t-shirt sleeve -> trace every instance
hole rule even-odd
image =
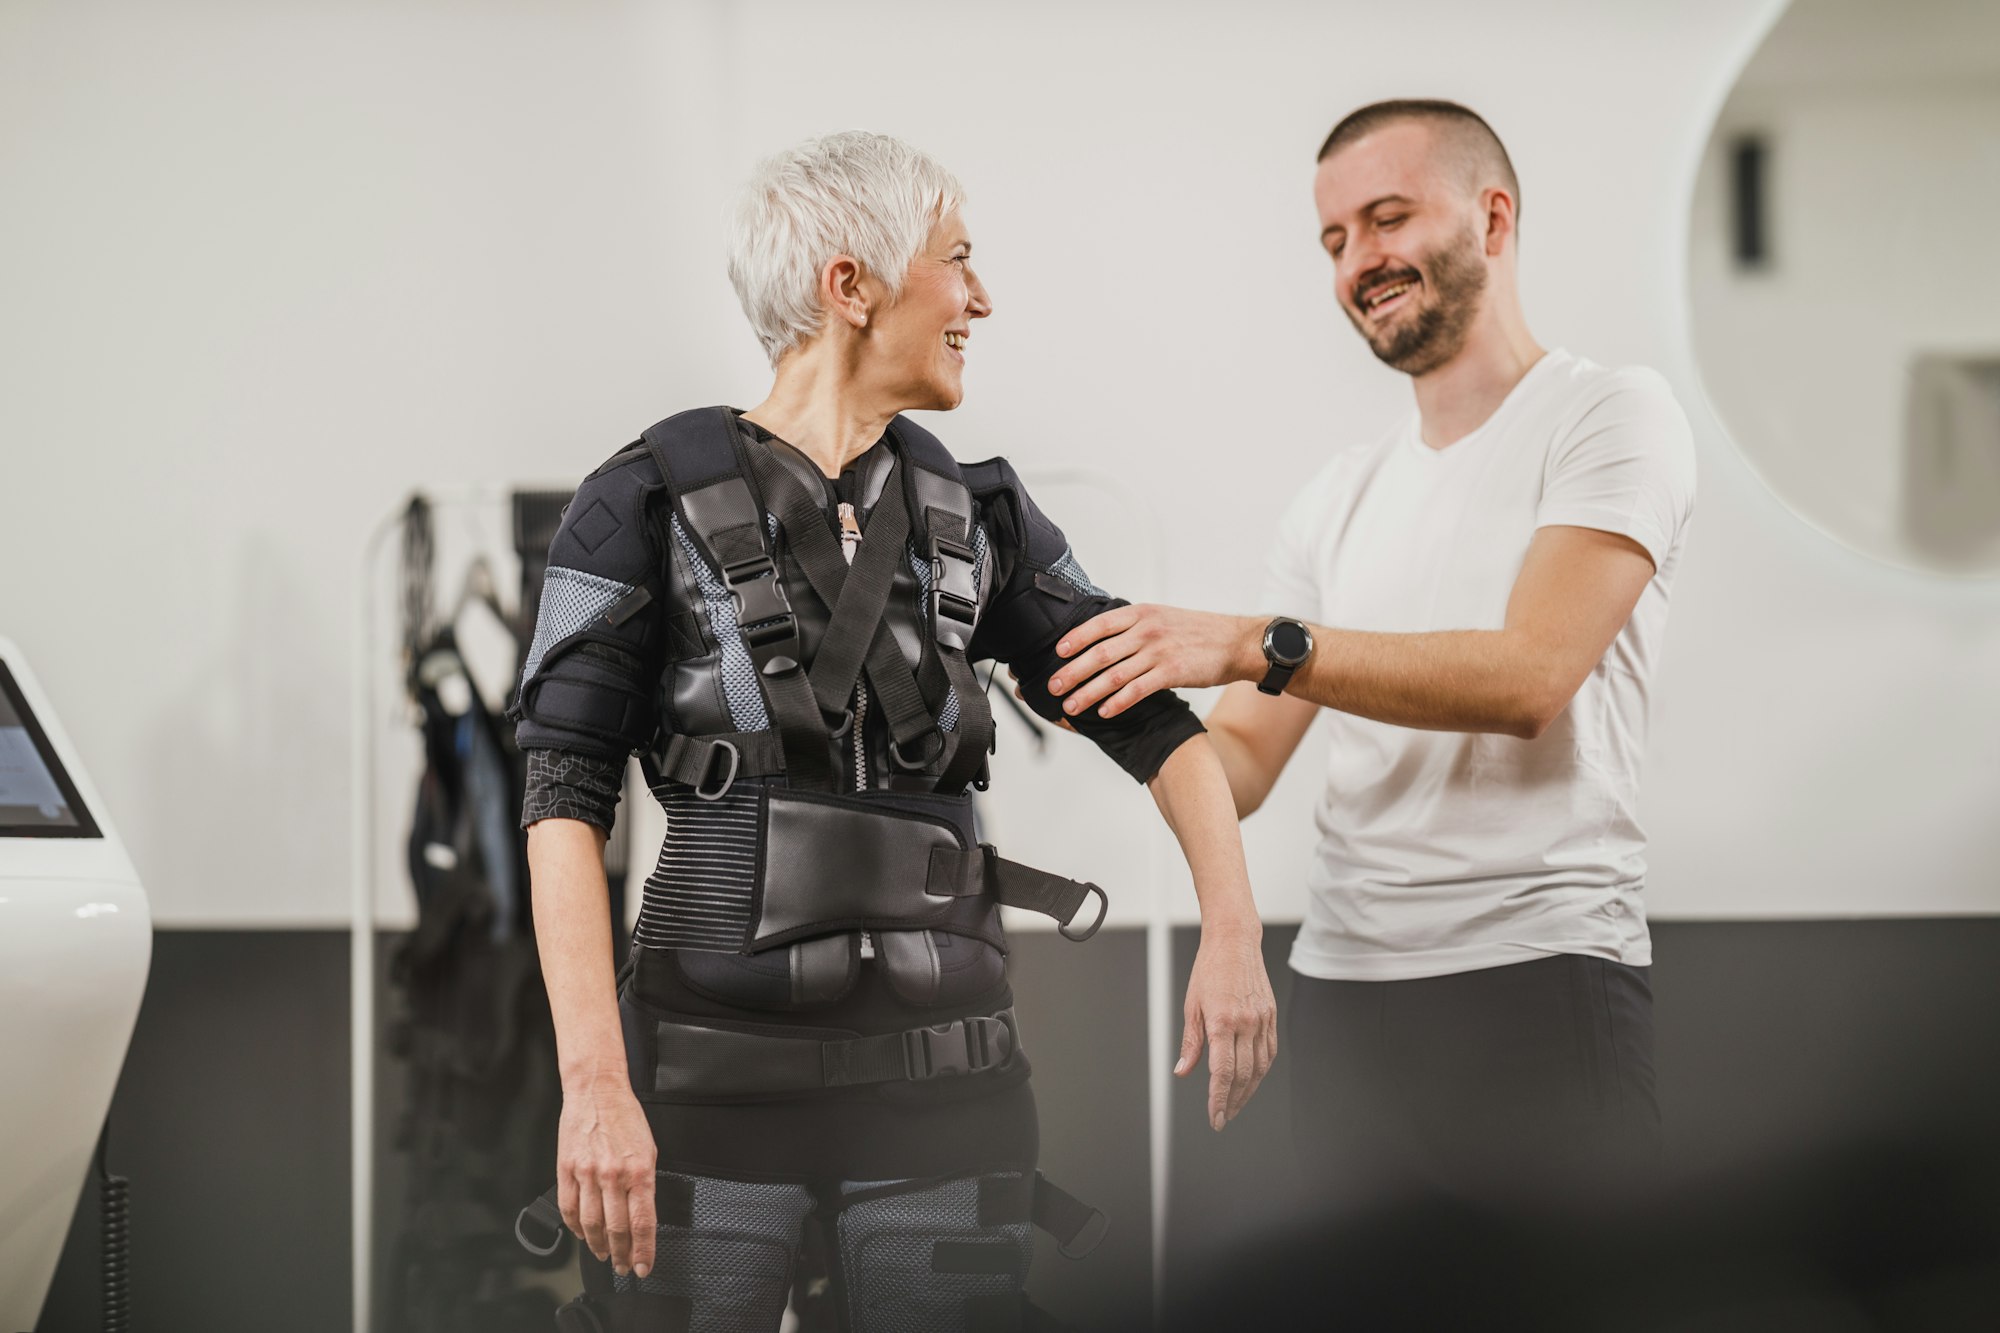
[[[1332,469],[1331,464],[1293,496],[1267,548],[1259,608],[1262,612],[1316,622],[1320,618],[1322,601],[1315,556],[1318,539],[1329,520],[1324,499]]]
[[[1695,460],[1689,424],[1664,379],[1652,371],[1636,369],[1618,372],[1607,392],[1583,413],[1550,451],[1535,526],[1576,526],[1620,534],[1645,547],[1657,570],[1666,560],[1692,512],[1695,490]]]

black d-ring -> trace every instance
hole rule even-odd
[[[740,751],[734,743],[724,740],[718,740],[713,742],[708,754],[701,780],[694,786],[694,794],[697,798],[708,801],[717,800],[726,795],[733,785],[740,767]],[[710,783],[715,766],[716,754],[727,751],[727,766],[719,784],[711,787]]]
[[[905,758],[896,742],[892,738],[889,748],[892,760],[899,769],[908,772],[919,772],[933,763],[943,754],[946,743],[943,732],[934,729],[930,734],[936,739],[937,745],[928,756],[913,763]]]
[[[1096,895],[1099,905],[1095,919],[1088,928],[1080,933],[1072,933],[1069,921],[1058,925],[1058,931],[1064,938],[1076,942],[1082,942],[1091,938],[1100,928],[1108,911],[1108,897],[1100,887],[1093,883],[1084,882],[1083,887],[1090,893]]]
[[[830,739],[838,740],[846,737],[852,729],[855,715],[852,707],[843,708],[841,721],[838,727],[831,728],[829,733]],[[822,709],[823,719],[825,715]]]
[[[566,1237],[566,1230],[552,1200],[544,1196],[519,1212],[515,1225],[516,1240],[529,1252],[543,1259],[552,1256],[562,1247]],[[545,1241],[531,1239],[528,1233],[530,1228],[539,1229],[549,1238]],[[549,1214],[555,1214],[552,1220]]]

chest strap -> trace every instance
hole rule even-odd
[[[646,430],[642,437],[668,482],[678,511],[699,545],[715,565],[735,604],[739,626],[782,746],[787,781],[803,789],[832,790],[836,787],[832,748],[803,664],[797,620],[768,545],[761,506],[743,475],[740,439],[734,416],[725,406],[680,413]]]

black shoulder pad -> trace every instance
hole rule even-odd
[[[729,475],[740,475],[741,466],[737,456],[737,429],[735,413],[725,405],[684,411],[655,424],[642,433],[642,443],[654,454],[657,468],[681,495]]]
[[[937,437],[905,416],[899,415],[892,419],[890,427],[905,458],[917,465],[956,481],[963,479],[961,465]]]
[[[962,473],[965,483],[982,509],[1005,525],[1006,533],[1025,557],[1038,564],[1046,566],[1060,560],[1069,544],[1061,530],[1037,507],[1010,463],[1002,457],[962,465]]]
[[[622,450],[584,480],[570,502],[549,551],[549,565],[635,586],[651,581],[656,562],[647,510],[651,497],[663,484],[657,465],[643,446]]]

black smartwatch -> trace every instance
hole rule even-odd
[[[1261,692],[1271,695],[1280,695],[1297,669],[1307,661],[1313,650],[1313,638],[1307,626],[1294,619],[1279,616],[1268,623],[1262,637],[1262,651],[1270,667],[1257,687]]]

